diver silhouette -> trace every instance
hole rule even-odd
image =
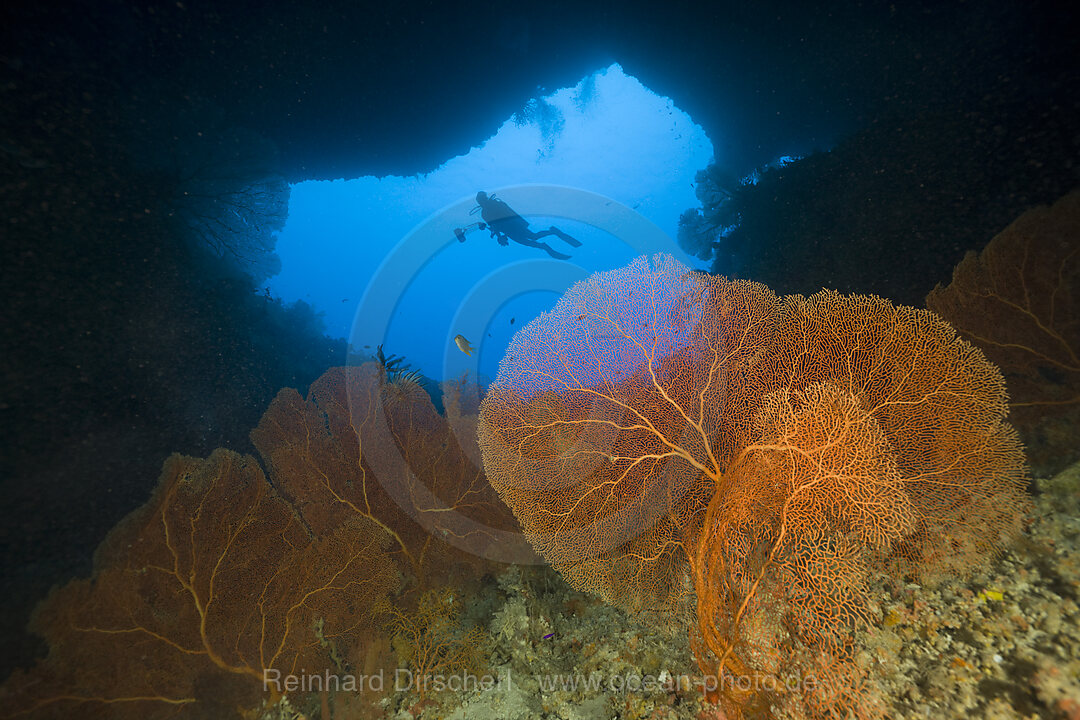
[[[544,242],[539,242],[540,238],[554,235],[574,247],[580,247],[582,243],[553,226],[545,230],[537,232],[530,229],[527,221],[519,215],[505,202],[480,190],[475,197],[484,222],[474,224],[480,229],[488,229],[492,238],[495,238],[500,245],[507,246],[510,240],[522,245],[544,250],[554,259],[569,259],[570,256],[557,252]],[[456,228],[454,232],[459,241],[464,242],[466,228]]]

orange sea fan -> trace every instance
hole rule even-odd
[[[817,708],[825,697],[851,698],[861,675],[850,663],[853,633],[872,617],[866,591],[870,570],[932,575],[966,570],[999,549],[1018,531],[1026,501],[1023,455],[1005,416],[1004,384],[996,368],[931,312],[893,306],[881,298],[830,293],[778,299],[762,285],[693,273],[670,258],[657,256],[579,283],[550,311],[522,329],[512,343],[481,409],[480,440],[489,479],[520,520],[535,548],[573,584],[630,609],[683,594],[692,578],[698,606],[697,649],[702,668],[725,677],[774,677],[781,668],[817,670],[826,681],[799,702]],[[768,699],[769,693],[732,690],[724,696],[734,715]]]

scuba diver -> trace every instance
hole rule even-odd
[[[573,247],[580,247],[582,243],[553,226],[540,232],[530,230],[527,221],[510,208],[508,204],[493,195],[489,196],[486,192],[481,191],[475,196],[483,222],[474,223],[466,228],[455,228],[454,232],[459,242],[465,242],[465,233],[473,228],[488,229],[491,235],[502,246],[507,246],[510,240],[528,247],[542,249],[555,259],[568,260],[570,256],[557,252],[544,242],[538,242],[540,238],[552,235],[558,237]],[[477,212],[476,207],[470,214]]]

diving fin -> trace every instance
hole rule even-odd
[[[571,236],[561,231],[552,225],[549,230],[558,237],[569,244],[574,247],[580,247],[582,243]]]

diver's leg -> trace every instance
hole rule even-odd
[[[552,225],[549,231],[573,247],[580,247],[582,243],[571,236],[561,231]]]
[[[553,258],[562,260],[569,259],[570,256],[555,251],[545,243],[537,242],[532,239],[523,238],[519,237],[511,238],[516,242],[525,246],[544,250],[546,252]]]
[[[574,247],[580,247],[581,243],[571,236],[561,231],[553,225],[549,229],[537,232],[530,231],[529,237],[534,240],[553,235],[561,239]]]
[[[564,260],[568,260],[571,256],[560,253],[554,250],[546,244],[541,244],[543,248],[553,259]]]

